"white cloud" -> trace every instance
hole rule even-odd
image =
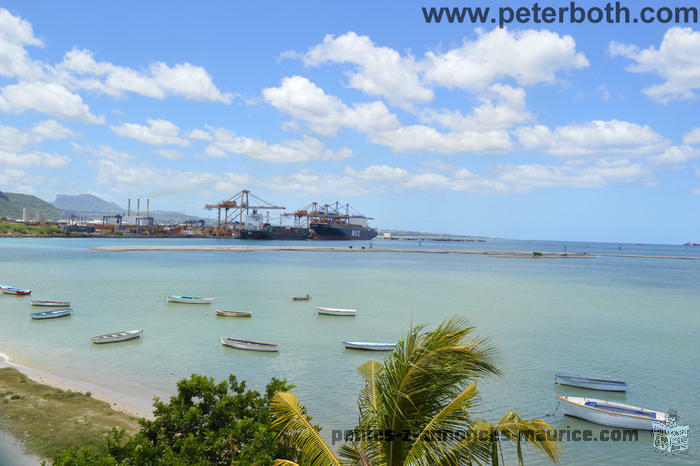
[[[139,192],[152,196],[162,196],[194,192],[201,194],[208,191],[217,180],[217,176],[210,173],[191,171],[180,171],[156,167],[152,165],[139,163],[125,164],[106,159],[102,159],[95,162],[97,169],[97,175],[96,182],[101,185],[116,193],[128,193]]]
[[[6,86],[0,90],[0,111],[15,113],[22,113],[27,110],[33,110],[59,118],[90,123],[105,123],[104,115],[96,116],[91,113],[89,107],[84,103],[79,95],[72,93],[60,84],[41,82],[19,82],[21,83]]]
[[[66,156],[35,151],[26,153],[9,152],[0,150],[0,166],[12,168],[20,168],[22,169],[41,166],[42,167],[55,169],[67,166],[70,162],[70,158]]]
[[[666,31],[659,47],[651,46],[641,51],[637,45],[625,44],[613,41],[609,45],[609,51],[612,56],[622,56],[636,62],[625,69],[634,73],[650,73],[655,74],[666,80],[662,83],[645,88],[643,92],[651,98],[660,102],[666,103],[672,100],[694,98],[696,90],[700,89],[700,31],[694,31],[690,28],[673,27]]]
[[[40,63],[31,59],[24,47],[29,46],[43,47],[43,42],[34,36],[31,24],[22,18],[14,16],[5,9],[0,9],[0,75],[9,78],[35,79],[43,75],[43,67]]]
[[[601,94],[602,99],[606,102],[610,100],[611,96],[611,94],[606,84],[602,84],[597,87],[597,89]]]
[[[166,159],[173,160],[184,159],[184,154],[178,150],[170,149],[158,149],[153,151],[153,152],[162,157]]]
[[[344,147],[338,151],[327,150],[323,143],[317,139],[306,136],[299,140],[291,140],[278,144],[268,144],[267,142],[246,137],[238,136],[233,132],[222,128],[214,129],[214,141],[205,149],[205,153],[211,157],[225,157],[230,153],[237,154],[265,161],[286,163],[291,162],[304,162],[314,160],[341,160],[352,156],[352,152],[349,148]]]
[[[161,62],[152,63],[146,72],[139,71],[107,62],[99,62],[95,60],[91,51],[74,48],[65,54],[64,60],[56,68],[58,78],[72,86],[100,92],[119,97],[127,91],[153,98],[162,99],[168,96],[178,96],[193,100],[229,103],[234,99],[232,94],[222,92],[215,86],[211,77],[204,68],[186,63],[177,64],[171,67]]]
[[[115,133],[123,137],[132,138],[151,145],[176,145],[182,147],[190,146],[190,142],[187,139],[180,137],[180,131],[179,127],[169,121],[161,119],[147,119],[148,126],[130,123],[125,123],[118,126],[109,126]]]
[[[520,144],[525,150],[544,151],[554,156],[566,158],[610,156],[619,156],[634,157],[661,153],[670,147],[670,142],[647,126],[623,121],[613,120],[605,121],[597,120],[589,122],[557,127],[553,130],[543,125],[521,127],[515,130]]]
[[[649,158],[650,162],[656,165],[667,166],[674,166],[681,165],[687,162],[700,158],[700,150],[686,145],[681,146],[672,146],[664,152],[658,155]]]
[[[210,141],[213,139],[211,134],[209,132],[199,129],[194,129],[189,131],[185,134],[188,138],[192,139]]]
[[[373,143],[387,146],[396,153],[432,153],[453,154],[465,152],[490,153],[503,153],[509,151],[512,147],[512,143],[507,131],[463,131],[442,133],[429,126],[419,125],[413,125],[376,133],[369,136]]]
[[[361,90],[367,94],[385,97],[392,104],[407,108],[411,108],[415,104],[424,104],[430,102],[434,97],[433,91],[422,84],[418,75],[418,65],[410,54],[402,56],[394,49],[375,45],[368,36],[360,36],[352,31],[340,36],[327,35],[321,44],[311,47],[306,53],[301,56],[305,64],[315,66],[328,62],[341,63],[350,63],[357,66],[357,70],[347,72],[350,87]]]
[[[7,126],[0,126],[0,150],[15,152],[21,151],[31,144],[36,143],[36,137],[30,133],[24,132],[15,127]]]
[[[488,32],[477,30],[477,40],[471,41],[465,39],[461,47],[450,50],[444,53],[428,52],[421,64],[427,80],[448,88],[481,89],[488,87],[491,83],[504,78],[514,79],[521,86],[555,82],[557,71],[585,68],[589,63],[583,53],[577,52],[574,39],[569,35],[561,36],[554,32],[543,30],[508,31],[504,28],[498,28]]]
[[[683,139],[683,143],[689,145],[700,145],[700,127],[696,127],[686,134]]]
[[[471,114],[464,115],[458,110],[452,111],[444,109],[437,111],[428,108],[422,115],[422,120],[427,123],[434,122],[452,130],[474,130],[482,131],[508,129],[516,125],[525,123],[533,118],[526,106],[525,99],[526,92],[522,89],[500,84],[494,84],[481,97],[482,104],[474,108]]]
[[[90,154],[100,158],[106,159],[117,162],[122,163],[135,159],[135,157],[125,152],[104,144],[100,144],[97,148],[90,146],[82,146],[75,143],[71,143],[75,151],[82,154]]]
[[[32,131],[38,135],[43,139],[65,139],[71,137],[73,137],[77,134],[54,120],[44,120],[35,124]]]

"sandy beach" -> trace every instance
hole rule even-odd
[[[306,252],[335,252],[358,253],[405,253],[428,254],[459,254],[482,255],[498,258],[561,258],[565,259],[578,258],[612,257],[658,259],[687,260],[700,260],[700,257],[629,254],[615,253],[546,252],[520,251],[478,250],[436,249],[400,249],[356,247],[304,246],[243,246],[239,245],[221,246],[205,246],[201,245],[185,246],[171,246],[157,245],[151,246],[138,245],[134,246],[101,246],[89,248],[92,250],[110,252],[168,251],[173,252],[184,251],[237,252],[283,251]]]
[[[153,419],[152,408],[152,396],[157,394],[146,394],[138,387],[121,386],[119,391],[96,382],[73,379],[19,363],[5,353],[0,353],[0,368],[11,367],[22,373],[35,382],[63,390],[67,390],[83,392],[91,392],[93,398],[107,402],[114,410],[123,412],[132,416]]]

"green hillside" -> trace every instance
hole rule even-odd
[[[23,208],[29,208],[30,219],[33,219],[37,210],[42,210],[46,212],[49,220],[54,220],[67,219],[71,216],[56,208],[49,203],[42,200],[37,197],[32,195],[13,193],[3,193],[4,195],[0,197],[0,217],[6,217],[12,219],[22,219]]]

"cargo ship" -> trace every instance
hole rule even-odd
[[[300,226],[305,223],[311,234],[311,239],[326,240],[369,240],[376,237],[377,233],[375,229],[368,226],[368,221],[373,219],[360,214],[352,209],[349,204],[341,205],[337,202],[332,205],[328,204],[320,205],[314,202],[302,209],[290,214],[283,214],[287,216],[293,216],[295,225]]]
[[[263,221],[263,216],[254,209],[243,224],[238,230],[238,239],[269,240],[305,240],[311,237],[310,229],[296,226],[271,225],[268,221]]]

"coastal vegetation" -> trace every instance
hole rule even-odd
[[[40,236],[59,236],[61,237],[70,235],[56,226],[35,225],[31,225],[6,222],[0,222],[0,235],[9,236],[29,236],[33,237]]]
[[[35,382],[13,368],[1,368],[0,373],[0,426],[22,441],[27,449],[41,457],[49,458],[68,448],[75,447],[97,447],[103,445],[105,436],[116,426],[126,435],[131,435],[139,430],[138,419],[112,409],[108,403],[94,399],[87,394],[71,391],[65,391]]]
[[[505,438],[515,443],[518,462],[523,465],[522,443],[525,442],[557,463],[559,454],[558,443],[547,434],[553,427],[540,419],[524,419],[510,410],[495,424],[473,415],[479,403],[477,380],[483,376],[500,374],[493,361],[493,350],[484,338],[470,338],[474,328],[462,320],[453,319],[444,322],[434,330],[426,332],[423,325],[412,326],[385,362],[370,361],[357,368],[366,383],[359,396],[359,421],[356,429],[349,434],[351,442],[342,445],[337,454],[328,447],[306,417],[306,410],[293,393],[278,392],[272,400],[272,410],[276,417],[274,424],[282,428],[283,438],[300,449],[300,461],[278,461],[279,466],[349,464],[360,465],[499,464],[503,455],[500,439]]]

